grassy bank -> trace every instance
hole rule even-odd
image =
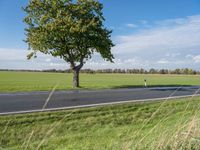
[[[0,147],[3,149],[46,149],[93,149],[97,150],[104,149],[165,149],[200,149],[200,119],[199,121],[200,113],[200,97],[195,98],[167,101],[146,103],[128,104],[102,107],[82,109],[54,112],[50,112],[30,114],[10,116],[0,116]]]
[[[154,75],[134,74],[81,74],[80,79],[81,87],[87,89],[112,88],[135,87],[139,86],[143,86],[144,79],[147,79],[147,84],[150,86],[165,86],[188,85],[200,85],[200,76],[186,75]],[[71,89],[72,74],[62,73],[43,73],[23,72],[0,72],[0,92],[9,92],[26,91],[30,91],[51,90],[57,83],[58,85],[57,89],[62,90]]]

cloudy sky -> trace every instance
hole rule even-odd
[[[170,69],[187,67],[200,70],[200,0],[166,0],[168,1],[159,0],[100,0],[104,5],[104,14],[106,19],[105,26],[113,30],[112,38],[116,46],[112,50],[115,57],[115,63],[104,62],[97,53],[85,64],[85,68],[97,69],[102,68],[143,68],[147,69],[154,68],[163,68]],[[26,60],[26,55],[28,54],[27,45],[23,41],[25,38],[24,32],[25,24],[21,21],[25,15],[21,9],[22,6],[26,6],[28,0],[0,0],[0,69],[47,69],[51,68],[62,69],[66,69],[70,67],[63,61],[57,58],[41,54],[40,53],[36,59]]]

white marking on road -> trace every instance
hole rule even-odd
[[[59,84],[58,82],[54,87],[46,100],[44,106],[43,104],[42,110],[44,110],[47,105],[49,101],[56,89]]]
[[[55,108],[41,109],[34,110],[20,111],[10,112],[0,113],[0,115],[4,115],[21,114],[27,113],[42,112],[52,111],[65,110],[81,108],[84,108],[100,106],[112,105],[119,104],[131,103],[142,102],[154,101],[165,100],[167,99],[168,100],[183,98],[191,97],[195,97],[200,96],[200,94],[196,94],[198,95],[193,96],[195,95],[185,95],[181,96],[165,97],[161,98],[145,99],[134,100],[120,101],[116,102],[100,103],[96,104],[80,105],[76,106],[62,107]]]

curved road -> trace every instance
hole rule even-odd
[[[76,90],[66,91],[44,92],[37,92],[15,93],[0,93],[0,115],[11,114],[22,113],[42,111],[52,110],[77,108],[84,107],[89,107],[101,105],[106,105],[110,104],[121,103],[141,101],[147,101],[154,100],[167,99],[183,97],[187,97],[192,95],[196,93],[196,95],[200,95],[200,91],[198,86],[193,86],[189,87],[168,87],[146,88],[135,88],[117,89],[95,90]]]

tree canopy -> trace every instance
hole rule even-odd
[[[49,54],[55,57],[59,57],[70,63],[71,69],[77,72],[81,69],[84,64],[86,60],[90,59],[94,52],[100,53],[103,59],[107,61],[113,62],[113,56],[111,52],[111,49],[114,45],[111,39],[110,40],[112,31],[105,28],[103,23],[105,20],[102,13],[103,5],[96,0],[34,0],[30,0],[28,5],[23,9],[27,14],[23,21],[29,26],[25,29],[27,38],[25,40],[28,44],[31,51],[29,55],[28,54],[28,59],[35,57],[37,52],[41,52],[45,54]]]

